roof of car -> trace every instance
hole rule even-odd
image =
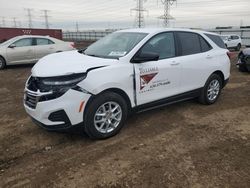
[[[182,31],[189,32],[204,33],[217,35],[219,34],[214,33],[201,30],[188,29],[182,28],[138,28],[134,29],[130,29],[120,30],[116,32],[129,32],[146,33],[151,34],[163,32],[168,31]]]
[[[43,38],[50,38],[50,36],[34,35],[22,35],[18,37],[29,37],[34,38],[38,37]]]

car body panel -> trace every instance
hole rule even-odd
[[[240,36],[236,35],[221,35],[223,36],[223,40],[224,42],[228,49],[229,48],[236,48],[239,44],[242,45],[242,41]]]
[[[143,32],[149,34],[137,44],[129,53],[122,57],[115,59],[108,59],[89,56],[85,55],[81,52],[75,51],[52,54],[40,59],[38,63],[32,68],[32,77],[55,77],[69,75],[77,73],[86,73],[87,77],[76,85],[83,89],[82,94],[84,97],[87,93],[89,98],[80,100],[81,91],[77,93],[80,95],[76,98],[78,104],[82,100],[88,103],[88,99],[102,93],[107,90],[120,90],[128,97],[130,105],[133,108],[166,98],[171,97],[192,91],[197,91],[203,88],[210,75],[218,71],[223,74],[225,81],[230,77],[230,60],[227,54],[228,50],[219,47],[208,37],[204,34],[209,32],[180,29],[132,29],[118,32]],[[176,57],[163,59],[156,61],[150,61],[142,63],[132,63],[133,58],[140,48],[150,39],[157,34],[170,31],[180,31],[193,32],[203,36],[211,46],[212,50],[205,52],[191,55],[181,56],[177,55]],[[65,98],[63,97],[43,103],[49,106],[54,104],[54,101],[75,100],[72,98]],[[27,113],[32,113],[32,117],[39,120],[41,114],[37,114],[38,118],[36,118],[36,113],[48,113],[46,112],[36,112],[28,110]],[[65,101],[67,106],[62,105],[62,108],[70,109],[70,101]],[[66,113],[73,118],[72,112],[66,109]],[[79,116],[75,122],[71,121],[75,124],[79,123]],[[43,120],[42,123],[50,123]],[[58,105],[57,110],[61,110]],[[73,110],[76,110],[76,104]],[[51,112],[57,109],[53,108]],[[45,106],[40,108],[46,108]],[[218,35],[213,33],[213,35]]]
[[[29,35],[25,35],[23,36],[19,36],[9,40],[9,42],[7,41],[4,43],[0,45],[0,56],[2,56],[5,60],[7,65],[20,64],[32,63],[36,63],[39,59],[49,54],[57,52],[67,51],[74,50],[74,48],[71,44],[70,42],[65,42],[51,37],[43,36]],[[20,40],[24,39],[29,38],[34,41],[32,43],[30,46],[11,47],[9,46],[19,41]],[[45,39],[53,41],[54,44],[45,45],[37,46],[35,42],[37,37],[38,38]]]

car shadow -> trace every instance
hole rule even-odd
[[[18,65],[10,65],[6,66],[5,70],[6,69],[10,69],[8,70],[14,69],[18,69],[31,68],[35,65],[33,64],[22,64]]]

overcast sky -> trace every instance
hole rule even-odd
[[[41,10],[46,9],[50,10],[49,15],[50,28],[61,28],[65,30],[74,30],[78,21],[79,25],[79,29],[108,28],[128,28],[134,26],[135,14],[131,9],[136,7],[136,0],[39,0],[0,0],[0,24],[2,24],[2,17],[4,17],[6,26],[14,26],[13,17],[16,17],[17,25],[22,25],[22,27],[27,27],[28,23],[27,12],[24,8],[32,8],[32,19],[34,27],[44,27],[44,21],[43,14]],[[177,0],[177,4],[172,5],[171,10],[171,15],[176,19],[171,22],[171,26],[180,27],[212,28],[218,26],[231,26],[250,25],[250,0]],[[162,26],[162,21],[157,18],[163,14],[163,6],[160,0],[147,0],[144,4],[144,8],[149,11],[145,13],[145,27],[158,27]]]

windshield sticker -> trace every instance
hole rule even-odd
[[[128,52],[124,51],[113,51],[109,53],[109,56],[123,56]]]

